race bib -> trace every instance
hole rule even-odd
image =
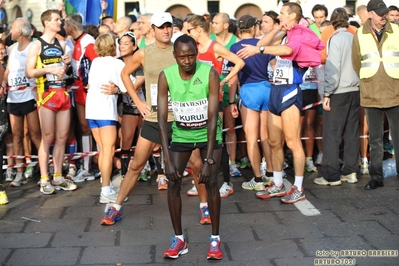
[[[230,66],[229,68],[228,63],[229,61],[225,59],[223,59],[223,62],[221,75],[223,75],[227,76],[230,72]]]
[[[29,86],[29,81],[25,73],[25,68],[20,68],[16,70],[10,70],[10,72],[8,76],[8,86],[12,87]]]
[[[310,67],[309,67],[307,71],[305,73],[303,77],[303,83],[316,83],[318,82],[315,69]]]
[[[46,76],[48,82],[57,84],[58,83],[62,83],[63,81],[63,79],[61,79],[56,75],[48,73]],[[57,63],[46,65],[45,66],[46,68],[51,67],[64,67],[64,63],[62,62],[58,63]]]
[[[158,91],[157,84],[150,84],[151,103],[152,108],[154,112],[157,111],[157,103]],[[172,108],[170,98],[170,94],[168,91],[168,111],[171,112],[172,110]]]
[[[177,127],[184,129],[199,129],[203,128],[207,126],[208,116],[208,100],[205,98],[197,101],[185,102],[172,102],[172,106],[175,119],[175,124],[176,122]]]
[[[273,77],[273,83],[276,84],[293,84],[293,73],[292,60],[282,59],[280,57],[276,57],[277,59],[276,65]]]

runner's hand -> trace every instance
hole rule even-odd
[[[177,181],[181,179],[181,177],[175,165],[169,160],[170,161],[165,161],[165,174],[166,178],[170,181]]]
[[[147,116],[151,115],[151,107],[149,107],[145,101],[140,101],[136,103],[136,105],[141,114],[144,118]]]
[[[199,173],[199,183],[206,183],[210,181],[211,175],[212,166],[205,162],[202,166]]]
[[[245,59],[256,54],[259,50],[259,47],[247,44],[240,44],[244,47],[237,52],[237,56],[242,59]]]
[[[326,111],[331,111],[330,102],[330,98],[324,97],[323,102],[323,109]]]

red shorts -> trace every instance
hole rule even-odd
[[[48,109],[55,111],[55,112],[67,110],[71,108],[71,104],[68,92],[64,89],[55,89],[51,90],[51,89],[47,92],[43,92],[41,99],[42,99],[40,104],[39,102],[39,106]]]
[[[79,88],[74,90],[74,95],[75,103],[82,105],[85,105],[86,103],[87,92],[86,91],[84,88]]]

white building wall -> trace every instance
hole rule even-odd
[[[40,16],[46,9],[53,8],[57,9],[62,0],[6,0],[3,6],[4,9],[7,14],[9,28],[16,17],[16,13],[15,6],[17,5],[21,8],[23,16],[26,17],[26,10],[31,9],[33,13],[32,23],[41,31],[43,28],[40,21]],[[200,14],[207,11],[207,0],[138,0],[140,6],[141,12],[150,13],[166,10],[174,5],[182,5],[187,7],[194,13]],[[250,0],[246,1],[240,0],[220,0],[219,3],[221,12],[226,12],[232,17],[241,6],[245,4],[252,4],[259,7],[261,11],[276,10],[277,6],[277,0]],[[341,7],[346,4],[346,0],[300,0],[305,16],[311,16],[310,11],[315,4],[323,4],[327,6],[330,13],[337,7]],[[130,2],[137,2],[134,0],[118,0],[117,9],[118,11],[116,19],[125,15],[125,3]],[[399,5],[399,0],[384,0],[387,6],[392,5]],[[363,4],[367,5],[369,0],[356,0],[356,6]],[[297,2],[297,0],[291,0],[291,2]]]

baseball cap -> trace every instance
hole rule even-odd
[[[380,16],[384,15],[388,13],[389,9],[386,5],[382,0],[370,0],[367,5],[367,10],[368,12],[373,11]]]
[[[155,25],[157,27],[161,27],[164,23],[168,23],[173,24],[173,20],[171,14],[168,12],[155,12],[152,16],[150,20],[151,24],[151,25]]]
[[[255,25],[257,23],[257,19],[249,15],[242,15],[237,22],[237,25],[239,29],[248,29]]]

